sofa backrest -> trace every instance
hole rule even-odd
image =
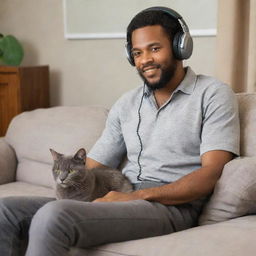
[[[23,113],[15,117],[12,121],[7,132],[6,137],[7,142],[13,147],[17,154],[18,164],[16,180],[52,187],[53,181],[51,172],[52,162],[52,158],[48,148],[52,148],[58,152],[70,155],[74,154],[79,148],[84,147],[88,151],[94,144],[104,128],[108,112],[105,108],[88,106],[80,107],[55,107],[47,109],[39,109],[32,111]],[[256,154],[256,94],[241,93],[237,94],[239,105],[239,110],[241,130],[241,156],[252,156]]]
[[[49,148],[51,148],[63,154],[72,155],[80,148],[84,147],[88,151],[93,145],[103,130],[108,112],[105,108],[88,106],[78,107],[70,107],[62,106],[45,109],[38,109],[33,111],[25,112],[15,117],[12,121],[8,129],[6,136],[6,140],[14,149],[17,155],[18,163],[16,178],[17,180],[49,187],[53,187],[53,179],[51,171],[53,160]]]

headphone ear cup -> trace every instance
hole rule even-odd
[[[181,40],[181,46],[183,43],[183,47],[180,47],[180,54],[182,57],[182,59],[187,59],[192,55],[193,49],[193,40],[190,34],[191,33],[186,32],[184,33],[183,34]]]
[[[131,53],[131,47],[129,43],[126,43],[125,48],[126,56],[129,62],[132,66],[135,66],[134,60]]]
[[[173,52],[176,59],[181,60],[187,59],[192,55],[193,47],[193,40],[189,33],[179,32],[174,36],[173,43]]]
[[[181,55],[180,49],[181,39],[181,38],[183,34],[183,32],[179,32],[175,34],[173,41],[173,48],[172,46],[174,56],[176,59],[181,60],[183,59]]]

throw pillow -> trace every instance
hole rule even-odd
[[[250,214],[256,214],[256,157],[246,157],[242,158],[237,158],[231,161],[225,165],[222,175],[216,185],[213,193],[208,202],[207,202],[199,219],[199,225],[211,224],[242,216]]]

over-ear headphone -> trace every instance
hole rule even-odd
[[[144,10],[138,14],[151,11],[162,11],[162,12],[167,14],[178,21],[181,27],[182,31],[177,32],[174,37],[172,45],[174,57],[179,60],[182,60],[187,59],[191,56],[193,49],[193,41],[189,31],[189,29],[187,25],[180,14],[179,14],[175,11],[171,9],[170,8],[157,6],[158,7],[151,7]],[[125,47],[126,51],[127,58],[131,65],[135,66],[135,63],[131,52],[132,48],[132,46],[127,42]]]

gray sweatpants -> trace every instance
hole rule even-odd
[[[104,203],[100,202],[93,203],[70,200],[60,200],[56,201],[52,198],[32,197],[11,197],[0,199],[0,256],[11,256],[22,255],[21,248],[22,241],[28,240],[28,247],[26,252],[26,256],[63,256],[68,255],[69,249],[72,247],[86,248],[106,243],[123,241],[155,236],[162,235],[192,227],[197,223],[197,219],[201,209],[202,201],[195,201],[191,203],[177,206],[166,206],[159,203],[142,200],[123,202]],[[146,187],[160,185],[160,184],[143,183],[141,187]]]

